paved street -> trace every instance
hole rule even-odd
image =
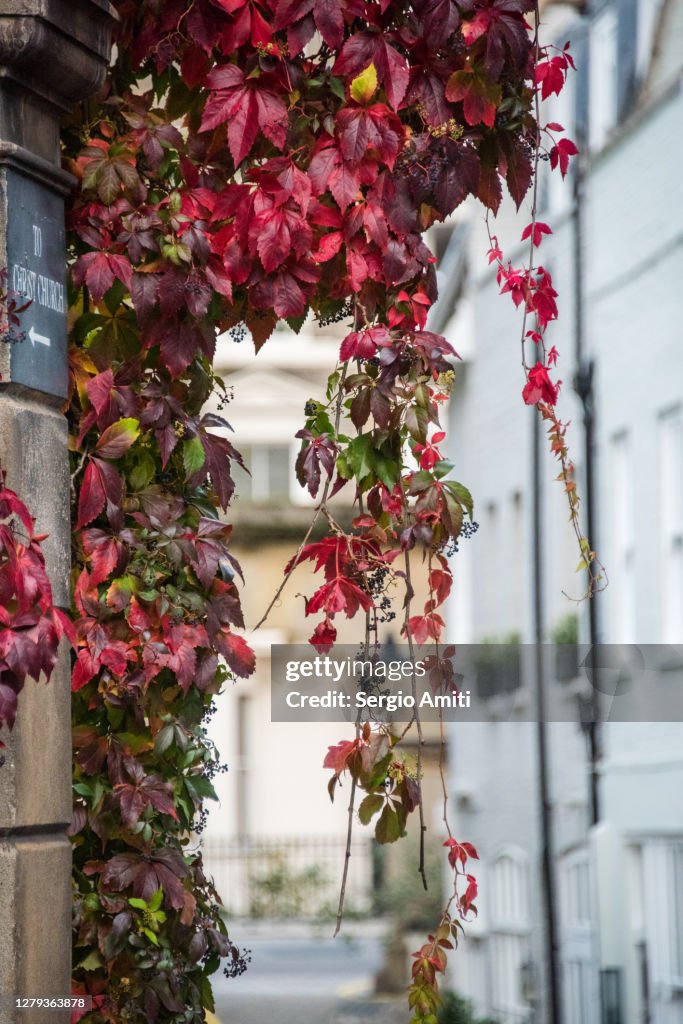
[[[404,1000],[376,1000],[373,995],[374,976],[382,961],[382,943],[380,934],[365,931],[352,937],[330,938],[331,928],[313,934],[285,926],[284,933],[275,926],[254,928],[250,926],[235,927],[234,934],[240,945],[252,949],[252,961],[246,974],[236,979],[215,978],[216,1014],[222,1024],[359,1024],[405,1024],[408,1018]]]

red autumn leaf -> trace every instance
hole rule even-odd
[[[470,125],[475,125],[482,122],[489,127],[493,127],[497,108],[501,101],[501,88],[499,84],[491,81],[470,68],[454,72],[450,77],[446,86],[446,98],[452,102],[462,102],[465,120]]]
[[[94,301],[98,302],[114,283],[117,279],[123,282],[126,288],[130,288],[132,272],[130,261],[124,256],[97,251],[86,253],[80,256],[73,267],[72,275],[75,286],[79,286],[85,283]]]
[[[541,85],[541,91],[542,99],[547,99],[554,93],[559,95],[564,86],[569,69],[575,67],[573,59],[566,49],[553,57],[540,62],[535,66],[535,85]]]
[[[237,167],[252,150],[259,129],[276,146],[283,149],[286,139],[287,105],[279,94],[264,86],[256,79],[246,79],[242,70],[235,65],[229,64],[214,69],[207,78],[207,85],[212,91],[205,108],[199,131],[207,131],[227,122],[228,143],[234,163]]]
[[[117,854],[106,863],[102,871],[102,883],[117,893],[130,889],[135,897],[149,902],[160,887],[163,891],[165,904],[178,911],[183,908],[185,890],[181,882],[187,875],[188,869],[180,853],[173,849],[169,848],[155,851],[149,854],[143,854],[136,852]]]
[[[551,149],[549,154],[551,167],[554,169],[559,166],[562,177],[564,178],[568,171],[570,157],[578,154],[578,149],[572,140],[564,138],[558,141]]]
[[[533,166],[530,154],[520,139],[505,138],[501,146],[498,159],[500,173],[505,177],[509,192],[519,209],[526,196],[533,177]]]
[[[277,6],[274,27],[276,31],[287,27],[290,55],[295,56],[305,44],[312,36],[316,27],[326,43],[332,50],[338,49],[343,39],[344,19],[339,0],[280,0]],[[291,28],[296,25],[304,34],[303,38]],[[302,24],[305,18],[305,29]],[[307,19],[306,15],[313,15]]]
[[[459,862],[464,868],[468,858],[479,859],[478,854],[475,847],[469,842],[460,843],[450,836],[443,844],[448,850],[448,859],[451,866],[456,869]]]
[[[334,771],[335,775],[339,775],[348,767],[348,763],[350,759],[358,749],[358,741],[355,740],[351,741],[342,741],[336,745],[329,746],[328,751],[323,763],[323,768],[330,768]]]
[[[330,479],[333,475],[337,452],[337,447],[327,434],[315,436],[306,430],[300,430],[295,436],[303,441],[302,447],[297,457],[295,468],[297,479],[301,486],[307,488],[312,497],[316,497],[321,479],[322,468]]]
[[[83,536],[83,547],[90,560],[89,578],[90,586],[96,586],[107,578],[117,566],[123,546],[117,539],[110,534],[98,529],[85,530]]]
[[[437,604],[443,603],[449,595],[453,581],[453,577],[449,571],[438,569],[433,569],[429,575],[429,582],[430,590],[434,595]]]
[[[489,27],[491,19],[490,12],[480,10],[475,14],[474,18],[462,22],[461,27],[461,31],[464,39],[467,45],[471,45],[484,35]]]
[[[139,421],[134,418],[123,418],[112,424],[103,432],[98,441],[95,450],[100,458],[109,459],[119,459],[126,453],[138,437],[140,430]]]
[[[98,417],[100,416],[111,400],[111,395],[114,384],[114,376],[110,367],[105,371],[98,374],[87,382],[86,389],[89,399]]]
[[[389,343],[392,337],[386,327],[380,325],[362,331],[352,332],[345,338],[341,345],[339,357],[341,361],[347,361],[351,359],[369,359],[375,356],[378,346]]]
[[[318,624],[308,642],[321,654],[328,652],[335,642],[337,637],[337,630],[329,619],[325,619],[324,621]]]
[[[529,371],[526,385],[523,390],[523,397],[526,404],[533,405],[544,402],[552,406],[556,404],[558,395],[559,386],[552,383],[545,366],[538,361]]]
[[[533,0],[477,0],[477,10],[472,21],[462,21],[461,30],[467,45],[473,48],[478,47],[483,50],[487,73],[494,78],[498,77],[506,64],[517,71],[525,71],[529,54],[529,26],[525,20],[524,14],[533,10]]]
[[[339,231],[332,231],[322,236],[319,241],[317,249],[311,254],[313,259],[317,263],[323,263],[328,261],[334,257],[339,251],[343,243],[343,234]]]
[[[538,222],[527,225],[522,234],[521,239],[523,241],[531,238],[533,233],[533,245],[537,247],[540,246],[543,236],[552,234],[552,230],[546,223],[536,221]]]
[[[344,610],[347,618],[353,618],[359,609],[368,610],[372,609],[372,598],[355,583],[346,577],[338,576],[319,588],[307,602],[306,611],[307,616],[323,610],[330,616]]]
[[[349,79],[355,78],[372,63],[376,70],[379,84],[384,86],[388,101],[394,110],[398,110],[404,98],[409,82],[409,68],[406,60],[392,45],[382,32],[356,32],[347,39],[333,67],[333,74],[345,76]]]
[[[245,678],[252,674],[255,669],[255,655],[243,637],[232,632],[226,626],[216,635],[215,642],[216,647],[225,659],[230,669],[238,676]]]
[[[91,458],[87,463],[80,489],[79,497],[78,514],[76,529],[80,529],[87,525],[101,513],[104,507],[106,498],[104,486],[97,461]]]
[[[424,644],[430,639],[436,641],[440,639],[442,630],[446,627],[441,615],[433,611],[420,616],[412,616],[408,621],[408,632],[418,645]]]
[[[169,815],[177,820],[177,813],[175,809],[173,788],[171,784],[164,782],[159,776],[152,774],[147,775],[141,764],[132,758],[126,758],[124,764],[127,775],[131,781],[118,784],[113,788],[119,802],[122,819],[126,825],[131,826],[136,824],[145,808],[150,805],[160,813]]]
[[[403,128],[397,116],[382,103],[367,108],[359,107],[346,107],[338,112],[336,122],[342,160],[357,164],[364,156],[368,149],[375,150],[387,165],[392,169],[403,140]]]

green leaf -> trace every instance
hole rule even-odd
[[[438,460],[433,467],[433,474],[436,479],[440,480],[447,476],[453,467],[453,464],[447,460]]]
[[[373,816],[381,810],[385,802],[384,796],[379,794],[370,794],[364,798],[359,807],[358,811],[359,819],[363,825],[367,825]]]
[[[200,775],[196,775],[186,780],[186,784],[190,785],[199,798],[217,800],[218,797],[212,783],[206,776]]]
[[[148,910],[148,904],[144,899],[138,898],[133,897],[128,899],[129,904],[136,909],[144,910]]]
[[[153,479],[156,472],[156,464],[149,452],[144,451],[139,454],[136,464],[128,473],[128,479],[131,489],[136,490],[143,490]]]
[[[460,505],[464,507],[471,520],[473,515],[473,501],[471,493],[465,486],[458,482],[452,481],[444,485],[459,503]]]
[[[103,966],[102,960],[97,950],[90,953],[81,961],[76,966],[76,970],[81,969],[85,971],[93,971],[98,969]]]
[[[392,490],[394,486],[398,481],[400,474],[400,466],[394,459],[386,456],[380,452],[373,451],[371,460],[375,474],[388,489]]]
[[[342,100],[346,100],[344,85],[342,79],[331,75],[329,79],[329,86],[332,93]]]
[[[151,911],[158,911],[161,906],[163,898],[163,890],[160,886],[155,892],[149,902],[148,906]]]
[[[421,444],[425,444],[429,419],[427,411],[420,406],[408,405],[406,411],[405,423],[411,437],[417,442]]]
[[[339,370],[336,370],[328,377],[326,395],[328,401],[331,400],[337,388],[341,375]]]
[[[203,467],[206,457],[205,450],[199,437],[195,437],[183,443],[183,462],[186,478],[189,478],[197,472]]]
[[[382,844],[392,843],[396,841],[401,837],[402,831],[398,814],[388,803],[384,809],[377,823],[375,830],[375,836],[378,842]]]
[[[159,944],[157,936],[150,928],[144,926],[143,930],[144,934],[153,942],[153,944],[158,946]]]
[[[155,738],[154,745],[155,752],[158,756],[162,754],[172,745],[174,737],[174,728],[173,724],[167,724],[157,734]]]
[[[412,475],[409,487],[409,494],[413,495],[418,494],[428,489],[433,483],[433,477],[427,470],[419,470]]]
[[[198,986],[203,1007],[211,1012],[215,1012],[215,1006],[211,984],[209,978],[203,973],[195,980]]]
[[[346,454],[346,459],[354,476],[355,476],[359,483],[372,472],[372,436],[369,434],[363,434],[352,440],[347,449]]]

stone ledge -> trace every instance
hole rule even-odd
[[[116,16],[112,5],[91,0],[0,0],[0,61],[6,75],[16,79],[24,88],[68,112],[73,103],[96,91],[103,82],[110,54],[111,30]]]

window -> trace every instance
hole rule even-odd
[[[659,426],[660,522],[660,547],[662,620],[662,642],[675,644],[683,642],[683,416],[680,407],[661,415]]]
[[[637,63],[636,70],[639,82],[644,81],[649,71],[658,21],[661,16],[662,0],[642,0],[638,4],[637,49]]]
[[[632,643],[635,639],[636,624],[635,605],[635,537],[633,483],[633,470],[630,435],[624,431],[612,439],[612,469],[611,478],[612,511],[613,575],[615,586],[612,597],[614,613],[610,639],[616,643]]]
[[[517,853],[504,853],[493,863],[490,882],[491,928],[490,946],[493,1005],[494,1016],[498,1015],[509,1024],[520,1024],[528,1020],[528,1007],[523,1003],[521,994],[522,966],[530,960],[529,941],[529,893],[527,864],[524,856]]]
[[[588,858],[584,855],[567,860],[563,867],[562,874],[562,909],[564,922],[567,927],[578,928],[590,927],[591,922],[590,907],[589,872]]]
[[[618,49],[617,44],[617,14],[615,8],[609,4],[595,19],[590,29],[589,111],[589,141],[591,149],[599,149],[604,146],[617,121],[617,70]]]
[[[672,875],[672,906],[673,910],[672,933],[672,961],[673,973],[679,985],[683,984],[683,844],[673,846],[670,851]]]
[[[253,445],[240,447],[245,464],[251,472],[251,476],[234,463],[233,468],[236,485],[236,492],[244,503],[255,504],[278,504],[289,501],[294,478],[293,462],[289,445]]]
[[[589,859],[586,850],[580,849],[567,854],[561,861],[559,874],[562,933],[562,949],[566,1012],[566,1024],[596,1024],[597,976],[593,951],[593,940],[591,916],[590,881]]]
[[[655,1013],[652,1020],[679,1020],[673,1006],[680,1007],[683,996],[683,835],[668,838],[653,838],[642,843],[642,865],[643,917],[644,933],[637,936],[640,943],[646,945],[647,973],[645,992],[650,994],[651,1006],[663,1009],[662,1017]],[[668,1009],[674,1010],[672,1015],[668,1016]]]

